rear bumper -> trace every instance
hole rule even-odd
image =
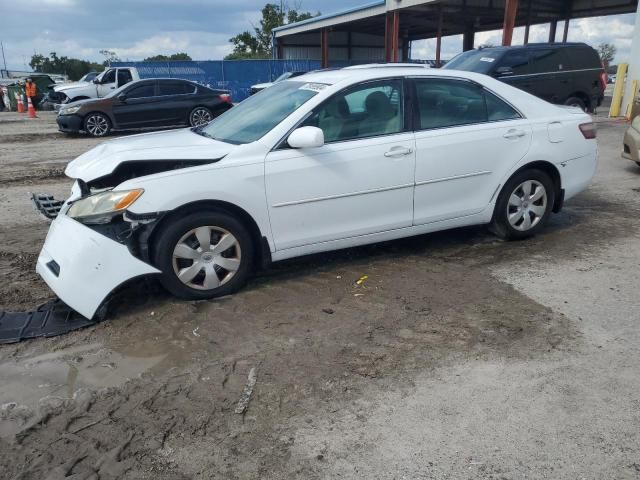
[[[74,115],[58,115],[56,119],[58,126],[60,131],[65,132],[76,133],[80,132],[83,128],[83,120],[81,117]]]
[[[624,136],[622,157],[629,160],[636,162],[640,162],[640,133],[631,126],[626,132]]]
[[[593,151],[587,155],[563,162],[557,165],[561,178],[561,184],[564,191],[564,200],[568,200],[584,190],[590,185],[596,172],[598,160],[598,151],[595,146]],[[594,139],[589,141],[595,142]]]
[[[128,280],[139,276],[160,273],[158,270],[132,256],[127,247],[98,233],[84,225],[64,215],[60,215],[52,223],[44,245],[38,258],[36,271],[61,300],[88,319],[92,318],[102,303],[114,289]]]

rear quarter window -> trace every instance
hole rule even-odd
[[[567,69],[575,70],[592,69],[597,69],[601,68],[601,65],[599,57],[597,53],[594,49],[587,47],[571,47],[566,49],[567,65]]]

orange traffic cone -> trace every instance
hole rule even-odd
[[[28,103],[28,117],[31,118],[37,118],[35,109],[32,102],[31,97],[27,97]]]
[[[15,96],[17,104],[18,113],[24,113],[24,108],[21,95],[20,96],[17,92],[15,95]]]

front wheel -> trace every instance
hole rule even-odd
[[[177,297],[192,300],[214,298],[235,292],[244,285],[250,273],[253,260],[253,247],[250,235],[242,223],[226,212],[195,212],[181,218],[176,218],[162,228],[154,243],[154,264],[163,272],[159,280],[165,288]]]
[[[189,122],[190,126],[195,127],[205,125],[210,122],[213,118],[212,112],[208,108],[200,106],[193,109],[189,116]]]
[[[93,137],[103,137],[109,134],[112,127],[110,119],[105,115],[101,113],[91,113],[85,118],[84,123],[84,129],[87,134]]]
[[[535,236],[544,226],[552,211],[555,200],[555,189],[553,181],[544,171],[532,169],[520,172],[511,178],[506,184],[499,195],[490,229],[500,237],[506,240],[519,240]]]

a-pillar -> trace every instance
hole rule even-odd
[[[633,92],[633,81],[636,80],[640,81],[640,4],[636,13],[635,27],[632,36],[632,42],[630,54],[628,58],[629,64],[624,97],[623,98],[621,113],[626,114],[628,106],[634,99],[635,92]],[[619,79],[616,81],[624,81],[624,79]]]
[[[321,48],[321,68],[329,68],[329,30],[325,28],[321,30],[321,40],[320,44]]]
[[[503,33],[502,46],[510,46],[512,42],[513,34],[518,8],[518,0],[506,0],[505,7],[504,19],[503,28]]]
[[[399,28],[399,10],[395,10],[386,14],[385,29],[385,60],[388,62],[398,62],[398,55],[400,35]]]

